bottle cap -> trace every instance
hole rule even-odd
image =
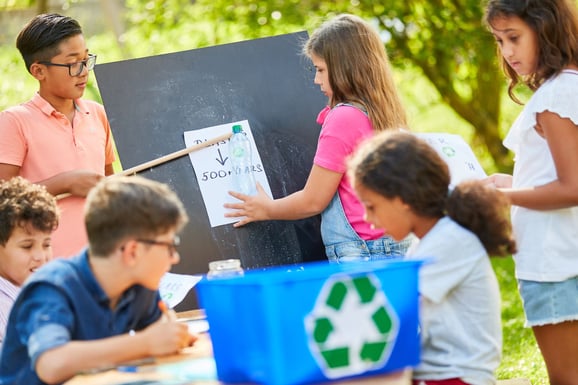
[[[238,133],[242,132],[242,126],[240,125],[234,125],[232,128],[233,133]]]

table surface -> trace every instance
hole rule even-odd
[[[190,368],[197,364],[206,365],[206,358],[212,358],[212,348],[209,333],[201,333],[194,346],[183,349],[179,354],[156,358],[153,364],[139,366],[136,372],[124,372],[116,369],[112,369],[96,373],[78,375],[63,384],[66,385],[146,385],[148,381],[160,381],[167,380],[166,384],[182,385],[186,384],[193,385],[217,385],[222,383],[216,380],[199,377],[199,379],[171,381],[173,377],[161,368],[170,368],[172,364],[177,365],[181,369],[183,364]],[[392,374],[338,381],[333,384],[346,385],[411,385],[411,374],[410,369]],[[178,314],[179,319],[185,321],[204,317],[203,312],[198,310],[183,312]]]

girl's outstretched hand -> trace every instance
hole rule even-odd
[[[483,180],[483,182],[489,185],[491,185],[499,189],[506,188],[511,188],[512,186],[512,176],[507,174],[498,173],[490,176]]]
[[[271,219],[269,214],[273,201],[267,194],[261,185],[257,182],[257,195],[247,195],[233,191],[229,191],[229,194],[240,201],[239,203],[225,203],[223,207],[234,210],[225,213],[225,217],[231,218],[242,217],[240,221],[235,223],[233,227],[240,227],[251,222]]]

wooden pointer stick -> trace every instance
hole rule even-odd
[[[120,175],[127,176],[135,174],[146,169],[151,168],[183,156],[195,151],[208,147],[221,141],[224,141],[228,139],[232,136],[232,132],[228,132],[228,133],[215,137],[204,142],[193,145],[181,150],[176,151],[158,158],[141,164],[125,170],[119,173],[110,176]],[[72,196],[68,193],[64,193],[56,196],[57,200]]]
[[[222,141],[229,139],[232,135],[232,131],[227,133],[219,136],[206,141],[169,154],[133,167],[114,175],[124,175],[124,176],[136,174],[136,173],[180,157]]]

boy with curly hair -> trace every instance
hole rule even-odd
[[[21,177],[15,177],[7,181],[0,181],[0,344],[3,339],[9,313],[22,285],[29,276],[52,257],[51,239],[52,233],[58,225],[58,210],[55,198],[42,186],[31,183]]]

